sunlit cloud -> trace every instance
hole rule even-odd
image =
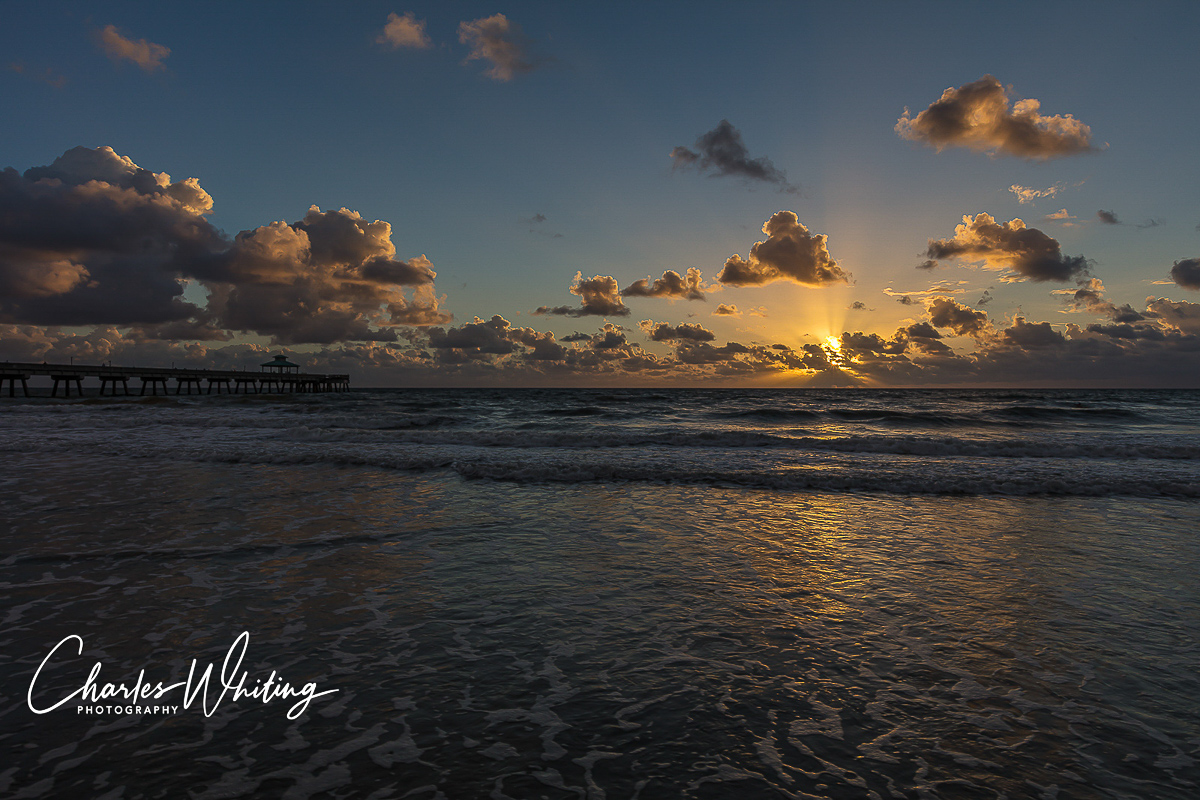
[[[414,13],[408,12],[401,16],[395,13],[390,13],[383,30],[376,40],[379,44],[389,45],[394,49],[403,48],[426,49],[432,47],[432,42],[425,29],[427,23],[423,20],[417,21]]]
[[[528,43],[517,24],[511,22],[502,14],[498,13],[492,16],[460,23],[458,30],[459,42],[471,48],[466,60],[482,60],[491,64],[484,73],[496,81],[509,82],[517,75],[533,71],[537,66],[527,53]]]
[[[1036,228],[1028,228],[1020,218],[999,224],[990,214],[981,213],[973,217],[966,215],[951,239],[929,240],[926,255],[932,259],[951,259],[980,264],[986,268],[1007,271],[1003,280],[1068,281],[1087,274],[1088,262],[1083,256],[1068,257],[1063,255],[1058,241]]]
[[[768,238],[752,245],[747,259],[736,254],[730,257],[717,277],[718,282],[735,286],[748,286],[761,285],[783,280],[810,286],[819,286],[849,282],[850,276],[830,255],[827,246],[827,236],[823,234],[812,235],[793,211],[778,211],[761,228]]]
[[[1023,99],[1010,106],[1009,94],[994,76],[986,75],[981,79],[957,88],[947,88],[938,100],[912,118],[907,107],[894,129],[903,138],[924,143],[940,151],[949,146],[964,147],[978,151],[1034,159],[1045,159],[1092,151],[1090,128],[1070,115],[1043,116],[1040,112],[1040,100]]]
[[[1020,204],[1031,204],[1036,200],[1042,198],[1054,197],[1064,188],[1064,184],[1059,184],[1043,189],[1036,189],[1013,184],[1009,190],[1015,194]]]
[[[583,278],[582,273],[577,271],[573,283],[569,288],[570,293],[581,298],[581,305],[576,307],[568,306],[549,307],[543,306],[531,312],[536,315],[549,315],[579,317],[588,316],[627,316],[630,312],[622,300],[617,281],[613,277],[597,275],[587,279]]]
[[[705,301],[705,289],[701,270],[694,268],[688,268],[683,276],[672,270],[665,271],[660,278],[652,279],[648,277],[636,281],[621,291],[621,295],[627,297],[661,297]]]
[[[97,41],[105,54],[116,63],[125,60],[135,63],[138,67],[147,72],[165,69],[164,60],[172,53],[168,47],[142,39],[135,41],[122,35],[116,26],[110,24],[96,32]]]

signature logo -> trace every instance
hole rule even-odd
[[[168,684],[147,682],[143,668],[134,683],[101,683],[99,678],[103,663],[96,661],[81,687],[46,707],[35,706],[35,689],[42,671],[64,646],[73,641],[77,644],[76,657],[83,654],[83,638],[77,635],[66,636],[49,651],[34,674],[27,693],[27,705],[34,714],[47,714],[74,702],[78,713],[139,713],[144,714],[175,713],[180,706],[169,704],[173,693],[182,688],[182,707],[189,710],[198,698],[204,715],[209,718],[227,698],[234,702],[244,698],[268,704],[277,700],[296,699],[287,712],[287,718],[293,720],[304,714],[312,700],[340,691],[336,688],[319,691],[316,683],[309,682],[297,687],[286,681],[273,670],[265,680],[258,678],[252,682],[248,671],[242,671],[241,666],[249,643],[250,633],[243,630],[227,651],[219,673],[219,684],[213,685],[214,663],[210,663],[197,678],[198,660],[193,660],[186,680]],[[107,705],[101,705],[105,701],[117,701]]]

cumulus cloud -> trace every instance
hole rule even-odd
[[[1147,298],[1147,316],[1159,320],[1177,330],[1187,334],[1200,336],[1200,304],[1192,303],[1185,301],[1173,301],[1166,298]]]
[[[1097,213],[1098,218],[1101,223],[1109,225],[1119,225],[1121,223],[1114,211],[1098,210]]]
[[[47,166],[29,169],[23,175],[10,168],[0,172],[0,287],[0,317],[15,322],[70,325],[154,323],[187,318],[198,310],[183,299],[180,278],[191,258],[224,246],[223,237],[203,216],[212,209],[212,199],[193,178],[174,182],[168,174],[147,171],[106,147],[90,149],[77,146]]]
[[[1023,99],[1010,106],[1009,94],[995,77],[986,75],[980,79],[957,88],[947,88],[938,100],[912,118],[907,108],[894,128],[902,138],[926,143],[940,151],[948,146],[966,147],[977,151],[1036,159],[1046,159],[1091,151],[1091,128],[1069,115],[1044,116],[1040,112],[1040,100]]]
[[[1064,297],[1069,310],[1101,314],[1107,316],[1116,323],[1130,323],[1139,321],[1145,318],[1128,304],[1118,306],[1106,298],[1106,290],[1101,280],[1095,277],[1080,281],[1078,290],[1058,290],[1052,293]]]
[[[426,24],[424,20],[417,21],[414,13],[408,12],[402,16],[390,12],[382,32],[377,38],[376,43],[390,45],[393,49],[404,48],[426,49],[432,47],[432,42],[425,29]]]
[[[864,302],[860,301],[855,301],[849,306],[849,310],[864,311],[870,310]]]
[[[694,268],[688,268],[684,277],[672,270],[665,271],[660,278],[651,280],[649,277],[638,280],[620,292],[623,297],[659,297],[678,298],[705,301],[704,287],[701,270]]]
[[[295,223],[277,222],[237,234],[231,247],[202,262],[197,272],[214,287],[208,302],[228,328],[269,335],[281,343],[396,340],[390,326],[443,324],[450,321],[433,292],[434,270],[424,255],[405,260],[397,260],[389,222],[369,221],[350,209],[324,211],[313,205],[303,219]],[[413,287],[412,297],[406,296],[401,287]]]
[[[626,316],[631,312],[623,303],[617,282],[614,277],[597,275],[584,280],[581,272],[577,272],[569,291],[582,299],[579,307],[564,306],[552,307],[541,306],[531,313],[538,315],[552,315],[578,317],[587,316]]]
[[[1028,228],[1020,218],[999,224],[990,214],[981,213],[973,217],[964,215],[962,224],[956,226],[954,238],[929,240],[926,255],[933,259],[956,259],[969,262],[979,262],[986,268],[1007,270],[1011,280],[1056,281],[1068,281],[1087,274],[1088,262],[1083,256],[1067,257],[1062,254],[1059,242],[1036,228]]]
[[[1200,290],[1200,258],[1191,258],[1176,261],[1170,271],[1171,278],[1181,287],[1194,290]]]
[[[711,341],[715,340],[715,334],[698,324],[684,323],[677,326],[672,326],[665,322],[656,323],[651,320],[644,320],[638,324],[640,328],[652,341],[656,342],[686,340],[695,341]]]
[[[1053,329],[1048,322],[1031,323],[1021,317],[1016,317],[1012,326],[1003,330],[1001,334],[1001,340],[1004,344],[1026,350],[1032,350],[1055,347],[1060,347],[1066,344],[1066,339],[1063,334]]]
[[[741,313],[736,305],[721,303],[713,313],[713,315],[739,317]]]
[[[959,303],[954,299],[946,297],[934,297],[928,302],[927,309],[931,323],[934,327],[949,329],[957,336],[967,336],[977,338],[989,335],[992,329],[986,312],[974,309]]]
[[[695,143],[696,151],[680,145],[673,148],[670,154],[676,168],[694,168],[714,176],[733,176],[777,185],[784,191],[793,192],[798,191],[786,180],[786,174],[778,169],[765,157],[752,159],[739,131],[727,120],[722,119],[716,127],[700,136]]]
[[[397,340],[393,326],[441,324],[449,321],[433,291],[434,270],[425,256],[398,260],[388,222],[370,222],[350,210],[322,212],[315,206],[297,223],[277,222],[237,234],[231,241],[206,220],[214,201],[194,177],[174,182],[167,173],[153,173],[107,147],[89,149],[78,146],[44,167],[0,172],[0,319],[15,323],[134,326],[148,338],[180,335],[215,340],[228,339],[232,330],[271,336],[276,343]],[[186,283],[199,282],[209,295],[202,307],[183,299]]]
[[[793,211],[778,211],[762,226],[767,239],[751,246],[748,259],[736,254],[730,257],[717,277],[718,282],[735,286],[761,285],[781,280],[787,280],[804,285],[817,286],[838,283],[848,283],[850,277],[830,255],[827,246],[827,236],[823,234],[811,235]]]
[[[108,25],[96,32],[97,42],[105,54],[115,62],[126,60],[134,63],[145,72],[152,72],[166,68],[163,62],[172,52],[168,47],[141,39],[134,41],[122,35],[114,25]]]
[[[527,73],[535,69],[537,65],[527,54],[528,42],[517,24],[509,21],[503,14],[498,13],[492,16],[460,23],[458,30],[459,41],[471,48],[466,60],[482,60],[491,64],[484,73],[495,80],[503,82],[511,81],[516,75]]]

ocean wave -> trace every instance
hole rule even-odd
[[[936,457],[1044,459],[1139,459],[1200,460],[1200,445],[1142,441],[1126,442],[1073,443],[1040,439],[973,439],[900,436],[795,437],[745,430],[672,430],[642,431],[589,429],[568,431],[463,429],[408,432],[417,425],[406,424],[384,429],[398,432],[381,438],[379,428],[321,428],[298,427],[287,430],[284,438],[300,442],[375,443],[528,449],[590,449],[647,447],[735,449],[762,448]]]
[[[190,454],[195,460],[222,463],[295,465],[323,465],[417,472],[445,471],[469,480],[483,479],[522,484],[642,483],[740,487],[756,489],[913,495],[1016,496],[1161,497],[1200,498],[1200,483],[1193,475],[1148,471],[1140,474],[1124,470],[1080,470],[1076,472],[1055,469],[1006,471],[995,464],[967,471],[948,464],[939,469],[923,468],[909,470],[831,465],[789,466],[772,469],[739,468],[735,465],[687,465],[666,459],[638,461],[609,459],[476,457],[449,452],[411,451],[382,448],[369,451],[312,448],[304,449],[222,451]]]

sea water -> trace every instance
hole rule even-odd
[[[363,390],[338,394],[0,401],[0,748],[0,795],[7,797],[836,798],[1196,798],[1200,784],[1200,392],[1033,391]],[[183,684],[157,697],[65,700],[89,681],[98,688]],[[318,694],[292,719],[296,696],[265,701],[249,691],[268,682]]]

